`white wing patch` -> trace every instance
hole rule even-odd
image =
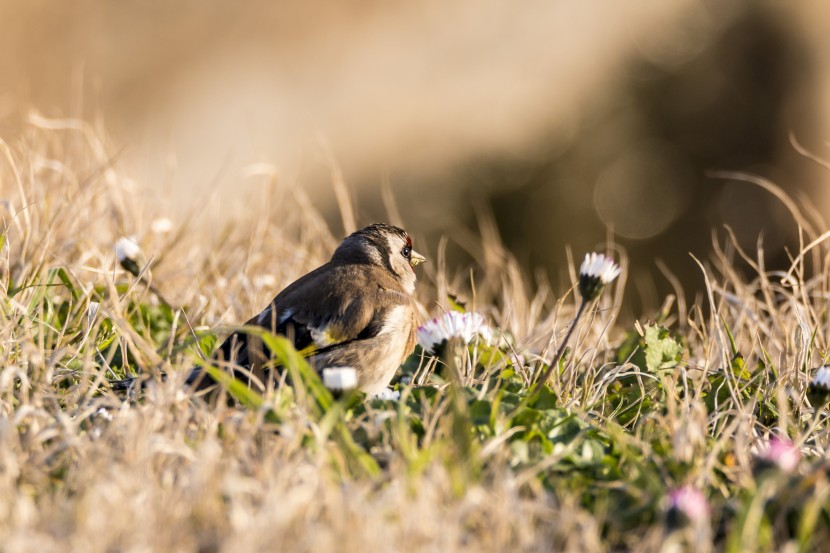
[[[271,319],[273,310],[273,303],[260,313],[257,319],[257,325],[263,325]],[[293,311],[290,309],[285,309],[280,315],[277,321],[277,325],[280,325],[293,315]]]
[[[272,309],[272,305],[270,305],[260,313],[257,319],[257,324],[262,325],[271,318]]]

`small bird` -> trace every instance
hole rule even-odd
[[[357,375],[357,388],[368,394],[376,394],[386,388],[397,370],[414,348],[417,324],[414,296],[416,280],[414,268],[427,259],[413,250],[411,239],[403,229],[385,224],[374,224],[353,233],[343,240],[327,263],[296,280],[277,295],[264,310],[245,324],[262,327],[292,340],[295,348],[308,354],[307,361],[319,372],[326,368],[353,367]],[[238,380],[261,386],[270,378],[271,354],[260,338],[240,330],[228,336],[213,356],[218,365],[230,368]],[[186,381],[199,391],[211,387],[215,382],[206,372],[196,367]]]

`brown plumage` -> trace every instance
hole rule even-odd
[[[413,268],[426,259],[412,250],[412,242],[404,230],[390,225],[375,224],[351,234],[337,248],[329,262],[300,278],[281,291],[263,311],[245,324],[259,326],[292,339],[296,349],[310,351],[309,361],[317,371],[330,367],[352,367],[356,369],[359,389],[371,394],[379,392],[388,385],[396,370],[413,350],[417,325],[414,294],[416,278]],[[270,353],[258,337],[238,331],[227,338],[214,355],[215,362],[233,370],[237,377],[261,387],[270,376],[264,369],[270,361]],[[200,389],[213,385],[212,380],[196,368],[187,380]]]

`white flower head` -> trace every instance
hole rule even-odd
[[[825,396],[830,395],[830,365],[823,365],[825,366],[819,367],[813,379],[809,384],[808,389],[810,393],[819,396]]]
[[[388,388],[384,388],[376,393],[372,395],[373,398],[381,400],[392,401],[398,401],[400,398],[400,391]]]
[[[173,222],[168,218],[164,217],[160,217],[153,220],[151,224],[151,229],[153,233],[160,234],[164,234],[170,232],[173,228]]]
[[[355,389],[358,382],[356,369],[352,367],[333,367],[323,369],[322,374],[323,378],[323,382],[326,388],[333,391],[345,391]]]
[[[115,244],[115,252],[117,260],[122,267],[133,275],[138,276],[140,272],[140,268],[138,261],[142,255],[141,250],[137,242],[131,237],[120,237]]]
[[[597,253],[591,253],[586,255],[584,260],[580,267],[579,274],[579,290],[584,300],[589,301],[597,298],[605,285],[609,284],[621,274],[621,268],[611,258],[603,254]]]
[[[134,238],[130,237],[122,237],[117,240],[115,247],[116,257],[120,263],[128,259],[136,260],[141,255],[141,251],[140,247]]]
[[[113,419],[113,417],[109,410],[103,407],[99,407],[95,412],[95,416],[99,417],[104,420],[111,422]]]
[[[462,313],[455,311],[450,311],[427,322],[418,328],[417,333],[418,342],[424,350],[434,353],[437,347],[451,338],[460,338],[465,344],[469,344],[477,334],[489,342],[492,337],[492,332],[486,324],[484,316],[479,313],[472,312],[468,313]]]

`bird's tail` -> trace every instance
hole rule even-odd
[[[219,383],[212,375],[201,367],[197,366],[190,369],[184,383],[185,387],[195,392],[201,392],[216,389]],[[147,377],[131,377],[119,380],[112,381],[108,384],[112,390],[118,392],[125,392],[130,395],[137,392],[144,391],[153,380],[148,378]],[[233,369],[228,375],[247,384],[250,383],[251,376],[249,371],[245,370],[239,370]],[[167,373],[161,372],[160,377],[162,381],[167,381]]]
[[[115,391],[133,391],[137,384],[138,379],[134,377],[124,379],[110,382],[110,387]]]
[[[129,377],[124,379],[112,381],[109,383],[112,391],[127,392],[131,393],[137,390],[144,390],[152,379],[137,377]],[[160,375],[161,380],[165,382],[167,375],[163,371]]]

